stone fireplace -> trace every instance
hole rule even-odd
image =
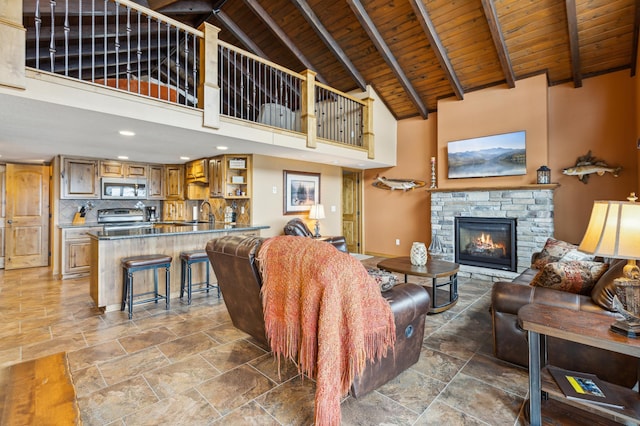
[[[496,281],[513,278],[530,266],[532,253],[541,249],[548,238],[553,236],[554,230],[553,214],[554,210],[553,196],[556,185],[528,185],[515,188],[493,189],[439,189],[431,190],[431,227],[432,235],[440,240],[444,252],[442,259],[461,264],[459,276]],[[456,233],[456,218],[496,218],[513,220],[515,224],[514,259],[515,267],[511,266],[509,270],[490,268],[474,265],[466,265],[462,262],[457,262],[455,253]]]

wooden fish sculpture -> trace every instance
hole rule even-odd
[[[404,179],[388,179],[384,177],[377,176],[373,184],[375,186],[382,189],[397,190],[395,189],[406,191],[421,187],[425,185],[425,182],[423,181]]]
[[[591,150],[586,155],[578,158],[575,166],[563,169],[563,174],[571,176],[578,176],[578,178],[582,183],[586,184],[590,175],[595,173],[600,176],[604,175],[607,172],[611,173],[614,177],[618,177],[623,167],[609,167],[603,160],[598,160],[591,155]]]

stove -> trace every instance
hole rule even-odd
[[[143,228],[152,228],[154,224],[145,221],[144,209],[128,208],[113,208],[111,209],[101,209],[97,211],[97,221],[104,226],[105,231],[112,230],[117,230]]]

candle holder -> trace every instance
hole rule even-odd
[[[435,157],[431,157],[431,182],[430,189],[436,189],[437,187],[436,174],[436,162]]]

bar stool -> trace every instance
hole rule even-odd
[[[156,303],[160,300],[165,300],[167,311],[170,307],[170,270],[172,257],[164,254],[150,254],[121,258],[121,265],[123,269],[123,292],[121,310],[122,312],[128,304],[128,311],[129,319],[132,319],[133,305],[145,303],[153,301]],[[136,294],[133,291],[133,272],[153,269],[154,277],[154,291]],[[158,294],[158,269],[165,268],[165,295]],[[147,295],[153,295],[153,297],[146,299],[133,301],[134,297],[146,296]]]
[[[220,291],[218,285],[212,284],[210,283],[209,260],[206,251],[202,250],[198,250],[194,251],[185,251],[180,253],[181,265],[181,278],[180,299],[182,299],[186,287],[189,306],[191,304],[192,292],[197,292],[206,291],[208,294],[210,289],[217,289],[217,296],[220,297]],[[192,282],[192,270],[191,266],[195,263],[204,263],[206,274],[206,280],[201,282],[195,283]],[[202,288],[193,289],[193,285],[204,285]]]

